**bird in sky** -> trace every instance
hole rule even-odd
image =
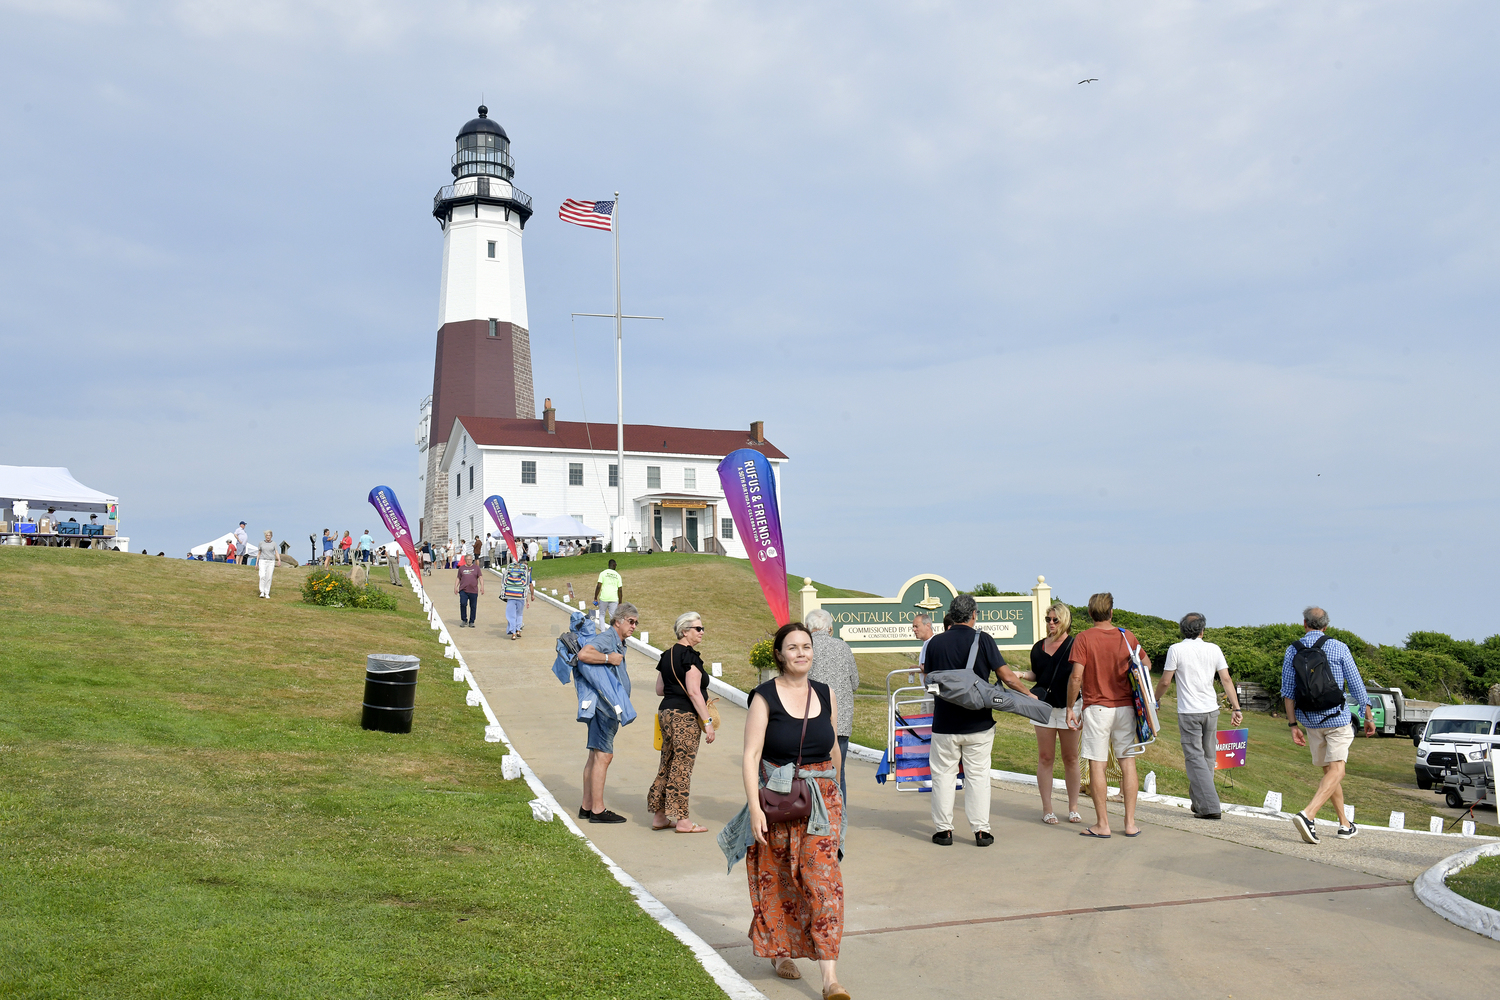
[[[1087,79],[1078,81],[1079,85],[1092,82],[1097,82],[1099,78],[1089,78]]]

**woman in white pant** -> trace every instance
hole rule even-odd
[[[268,529],[264,534],[264,541],[258,546],[257,560],[259,572],[259,597],[269,599],[273,572],[276,566],[279,555],[276,546],[272,540],[272,532]]]

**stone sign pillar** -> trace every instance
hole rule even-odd
[[[817,591],[810,577],[804,577],[804,585],[800,591],[800,621],[806,622],[808,614],[821,606],[818,597]]]

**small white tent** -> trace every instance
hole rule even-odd
[[[195,556],[203,556],[211,546],[215,553],[221,557],[226,553],[228,542],[236,541],[236,537],[233,532],[229,532],[211,541],[193,547],[188,551]]]

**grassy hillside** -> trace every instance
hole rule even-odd
[[[6,692],[0,710],[0,936],[6,943],[0,994],[9,997],[623,997],[723,997],[685,948],[646,916],[591,853],[560,824],[532,820],[526,783],[500,779],[499,746],[482,742],[483,716],[467,706],[412,595],[403,589],[396,612],[312,607],[297,601],[303,570],[277,570],[272,601],[257,600],[254,569],[93,551],[0,547],[0,616]],[[422,655],[415,732],[404,737],[363,731],[358,724],[367,651]]]

